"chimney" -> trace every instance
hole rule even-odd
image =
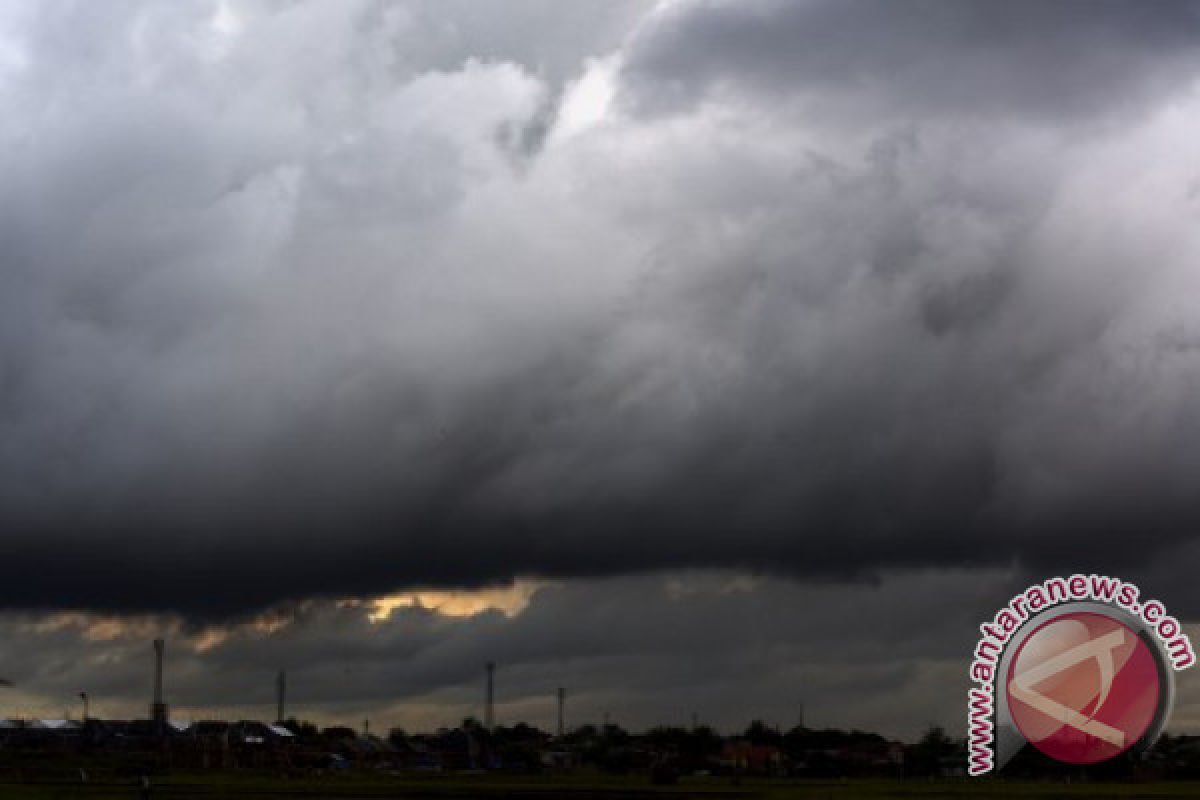
[[[151,708],[151,717],[157,731],[161,733],[165,732],[168,716],[168,710],[163,698],[163,664],[165,645],[165,641],[160,638],[154,640],[155,664],[153,698]]]

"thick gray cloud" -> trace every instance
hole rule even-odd
[[[1193,79],[1200,54],[1200,3],[1176,0],[1149,5],[1131,0],[1066,0],[1050,3],[1027,0],[999,3],[923,0],[890,4],[873,0],[760,0],[736,4],[718,1],[668,4],[630,43],[627,68],[633,80],[632,93],[644,111],[693,102],[714,91],[726,99],[748,89],[759,95],[755,102],[795,99],[822,113],[855,111],[868,118],[885,112],[920,118],[933,114],[1017,114],[1054,119],[1139,106]]]
[[[361,2],[27,4],[0,15],[0,357],[0,534],[9,577],[0,587],[3,605],[232,614],[290,599],[379,593],[406,586],[483,585],[522,575],[566,577],[712,566],[838,579],[898,567],[1094,568],[1131,577],[1149,573],[1191,595],[1179,572],[1197,525],[1197,379],[1197,185],[1194,13],[1184,4],[941,4],[716,3],[463,6]],[[520,20],[544,17],[550,41],[518,34]]]
[[[860,727],[911,740],[933,723],[962,735],[968,664],[980,622],[991,618],[1006,599],[1025,586],[1017,571],[968,569],[888,573],[873,583],[799,583],[719,570],[578,580],[543,586],[520,585],[485,596],[423,594],[421,607],[408,598],[307,601],[230,623],[198,626],[171,615],[126,616],[8,613],[0,616],[0,672],[15,688],[0,690],[0,716],[55,717],[80,714],[77,692],[89,691],[93,713],[113,718],[142,716],[149,698],[152,636],[167,636],[167,699],[177,719],[272,717],[276,670],[287,668],[291,714],[323,724],[359,724],[367,717],[376,731],[396,725],[412,730],[430,730],[481,714],[483,663],[498,661],[498,721],[507,724],[522,720],[553,730],[555,688],[569,688],[568,721],[572,726],[609,719],[636,730],[659,724],[689,725],[693,716],[726,732],[740,731],[755,717],[786,728],[803,718],[809,726]],[[1191,671],[1180,673],[1171,731],[1200,731],[1200,687]],[[380,602],[393,610],[380,619]]]
[[[664,723],[689,724],[692,714],[727,731],[741,730],[754,717],[790,727],[803,712],[809,725],[856,725],[910,738],[932,721],[961,728],[961,698],[966,692],[966,662],[978,621],[994,613],[994,597],[1013,589],[1013,577],[1005,571],[893,574],[875,585],[804,585],[724,572],[582,580],[536,589],[525,607],[509,616],[495,610],[457,617],[419,608],[397,607],[386,620],[369,621],[368,606],[312,602],[231,626],[196,629],[167,617],[108,618],[91,615],[5,615],[0,622],[0,662],[16,686],[0,695],[0,714],[60,716],[64,705],[78,713],[77,691],[89,690],[94,712],[111,717],[143,715],[151,663],[149,636],[168,632],[167,695],[177,718],[264,718],[273,713],[275,670],[287,667],[293,713],[319,722],[359,724],[367,716],[376,731],[395,724],[424,731],[481,713],[483,663],[498,661],[498,717],[503,723],[525,720],[553,729],[555,687],[569,687],[569,719],[576,725],[610,719],[636,729]]]

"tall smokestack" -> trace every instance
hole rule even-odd
[[[495,662],[488,662],[486,665],[486,685],[485,708],[485,716],[484,723],[485,727],[489,732],[493,729],[495,724],[494,707],[494,684]]]
[[[286,687],[286,672],[283,670],[279,670],[276,681],[277,709],[276,719],[278,724],[282,724],[286,718],[285,713]]]
[[[557,691],[557,734],[559,738],[563,737],[565,732],[564,717],[566,694],[566,689],[560,687]]]
[[[155,662],[153,697],[151,708],[151,717],[158,732],[164,732],[167,724],[168,710],[163,698],[163,669],[165,642],[162,638],[154,640]]]

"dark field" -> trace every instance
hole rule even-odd
[[[895,781],[785,781],[751,780],[734,786],[728,778],[689,778],[674,786],[652,786],[643,778],[574,777],[428,776],[381,777],[345,776],[287,779],[263,774],[218,775],[210,774],[180,774],[156,779],[148,796],[131,780],[103,780],[84,785],[76,782],[24,783],[0,782],[0,798],[17,800],[91,798],[264,798],[415,798],[446,799],[489,798],[604,800],[623,798],[713,798],[779,800],[810,798],[817,800],[852,800],[856,798],[1063,797],[1140,798],[1200,796],[1200,785],[1190,783],[1100,784],[1032,783],[991,780]]]

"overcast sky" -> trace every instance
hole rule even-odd
[[[82,688],[113,714],[143,713],[151,636],[171,635],[170,700],[193,714],[248,712],[270,701],[273,670],[288,666],[302,716],[427,727],[477,712],[482,662],[502,663],[502,717],[551,721],[553,688],[567,684],[578,720],[687,721],[692,714],[729,728],[755,718],[859,726],[907,736],[933,721],[961,729],[965,666],[977,624],[1025,583],[1059,571],[1092,570],[1133,578],[1187,619],[1200,619],[1200,173],[1200,5],[1194,2],[881,0],[195,0],[14,0],[0,4],[0,611],[0,675],[18,683],[0,704],[55,715]],[[1200,728],[1200,689],[1184,675],[1175,724]]]

